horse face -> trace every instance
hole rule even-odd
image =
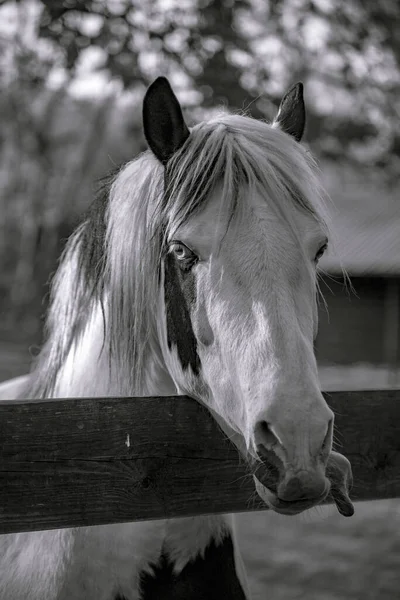
[[[247,449],[277,466],[279,477],[272,489],[264,494],[263,499],[280,511],[287,502],[290,511],[321,500],[329,493],[329,482],[325,476],[325,468],[332,445],[333,415],[320,392],[316,362],[313,350],[313,340],[317,327],[317,317],[315,271],[316,260],[326,243],[325,235],[312,220],[299,213],[297,217],[301,225],[302,252],[296,247],[285,224],[272,216],[263,198],[259,196],[247,197],[239,218],[228,227],[229,216],[219,202],[219,194],[217,189],[207,207],[175,232],[165,261],[164,286],[170,369],[181,390],[198,397],[212,409],[228,427],[244,438]],[[269,482],[271,471],[263,472],[259,467],[260,482]]]
[[[321,502],[329,493],[332,484],[326,475],[329,458],[332,472],[340,473],[335,480],[335,489],[339,489],[344,514],[350,514],[346,483],[350,471],[348,462],[337,460],[331,452],[334,416],[321,394],[313,345],[317,330],[316,265],[327,244],[326,233],[311,213],[303,210],[287,197],[281,199],[283,211],[274,210],[274,201],[259,185],[241,186],[238,192],[238,209],[233,212],[222,183],[215,186],[206,203],[176,227],[169,228],[166,240],[161,281],[161,322],[166,324],[160,333],[166,365],[179,391],[193,396],[208,406],[221,426],[255,468],[256,489],[263,500],[274,510],[286,514],[295,514]],[[275,125],[284,124],[285,131],[299,140],[304,126],[301,90],[297,88],[284,98]],[[151,148],[165,165],[191,134],[181,125],[180,138],[153,131],[149,115],[145,119],[145,132]],[[168,89],[163,87],[164,113],[171,112],[170,128],[174,130],[181,117],[176,102],[168,100]],[[284,148],[293,143],[284,132],[273,132]]]

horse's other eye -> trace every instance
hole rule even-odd
[[[326,241],[320,248],[316,254],[314,259],[316,263],[320,260],[327,249],[328,245],[328,244]]]
[[[172,252],[175,257],[180,263],[184,263],[187,267],[191,263],[197,262],[197,257],[195,253],[191,250],[184,244],[180,242],[175,242],[175,241],[170,244],[170,252]]]

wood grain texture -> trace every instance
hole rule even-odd
[[[163,397],[159,398],[95,398],[36,401],[32,402],[14,401],[0,403],[0,533],[113,523],[209,513],[249,511],[265,508],[255,496],[253,481],[234,446],[227,440],[205,408],[187,397]],[[400,497],[400,390],[380,391],[336,392],[324,395],[336,414],[336,449],[348,457],[353,467],[354,482],[352,500]]]

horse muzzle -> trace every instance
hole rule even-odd
[[[323,502],[327,497],[331,488],[329,480],[323,492],[315,497],[306,497],[294,500],[283,500],[273,491],[264,485],[254,476],[256,490],[261,498],[271,509],[280,514],[287,515],[296,515]]]
[[[304,473],[293,475],[284,472],[274,461],[269,464],[265,460],[261,463],[256,464],[253,470],[253,476],[257,493],[260,497],[271,509],[280,514],[289,515],[295,515],[324,502],[330,494],[339,512],[344,516],[353,516],[354,508],[349,496],[352,483],[352,475],[350,462],[342,455],[336,452],[331,452],[328,459],[325,474],[319,470],[312,474]]]

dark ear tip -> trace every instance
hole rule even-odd
[[[304,90],[304,86],[302,82],[297,82],[290,88],[286,94],[286,97],[292,96],[296,100],[302,100],[303,98]]]
[[[152,82],[148,88],[146,93],[151,93],[156,92],[156,93],[160,90],[164,89],[172,90],[171,86],[167,78],[163,76],[159,76]]]
[[[297,92],[298,97],[303,98],[304,90],[304,86],[302,82],[299,82],[296,84]]]

